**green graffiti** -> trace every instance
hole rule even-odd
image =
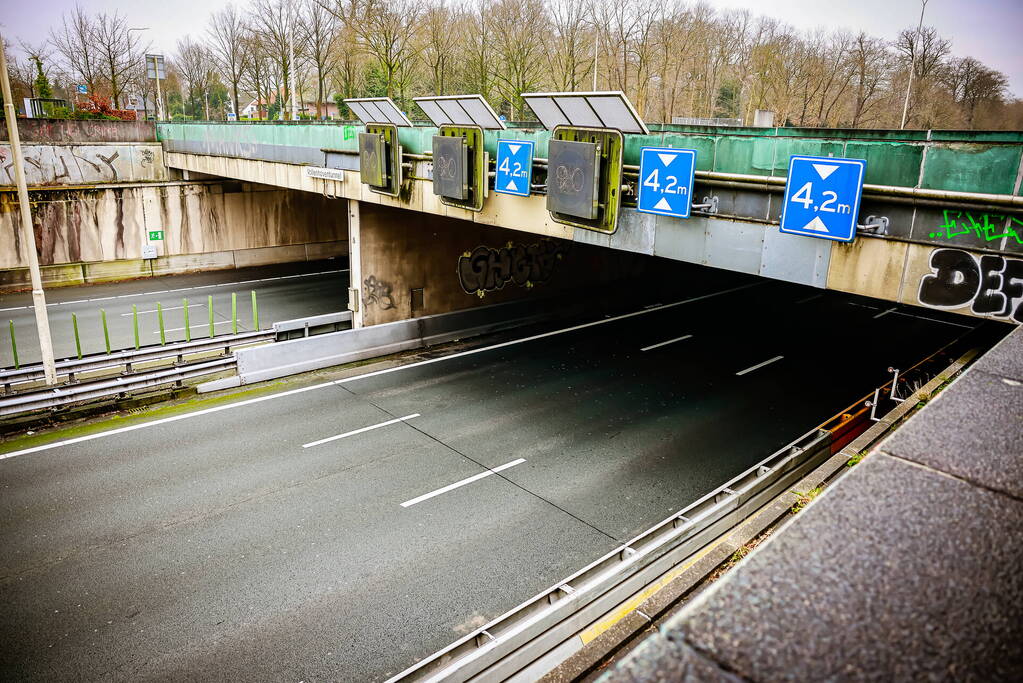
[[[972,234],[989,242],[1008,237],[1015,239],[1018,244],[1023,244],[1023,236],[1012,224],[1023,226],[1023,222],[1013,216],[986,213],[979,216],[982,222],[978,222],[973,215],[967,212],[953,211],[945,209],[944,213],[945,223],[939,227],[945,232],[930,232],[930,238],[943,238],[951,239],[963,235]]]
[[[343,128],[343,139],[346,140],[353,139],[355,136],[355,126],[345,125]]]

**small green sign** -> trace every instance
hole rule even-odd
[[[354,139],[355,135],[355,127],[353,126],[347,125],[343,127],[343,139],[345,140]]]
[[[157,231],[149,231],[148,235],[150,241],[160,241],[164,240],[164,231],[159,230]]]

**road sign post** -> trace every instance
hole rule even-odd
[[[495,192],[525,197],[530,195],[534,146],[533,141],[505,140],[499,140],[497,150],[497,168],[495,180]]]
[[[637,211],[681,218],[690,218],[691,198],[695,176],[696,150],[646,147],[641,150],[640,176]]]
[[[846,242],[852,241],[855,237],[866,164],[864,160],[822,157],[791,156],[780,226],[780,232]]]

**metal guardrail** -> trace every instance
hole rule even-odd
[[[221,349],[227,353],[234,347],[276,340],[276,332],[272,330],[260,330],[216,337],[119,351],[108,354],[98,354],[76,359],[61,360],[56,363],[57,377],[66,377],[68,382],[73,382],[76,374],[89,372],[124,368],[125,373],[130,373],[134,364],[174,358],[182,362],[184,356]],[[10,393],[13,385],[44,379],[45,375],[41,363],[16,369],[0,369],[0,381],[5,393]]]
[[[513,677],[538,678],[566,657],[561,651],[568,640],[680,564],[785,491],[841,449],[872,424],[869,397],[864,397],[806,434],[698,500],[531,599],[389,679],[388,683],[399,681],[480,681],[503,680]],[[926,372],[926,368],[945,359],[970,335],[963,335],[912,366],[909,372]],[[894,378],[880,387],[889,393],[896,382]]]
[[[0,417],[49,408],[56,408],[83,401],[120,395],[169,384],[178,384],[184,380],[233,368],[237,362],[233,356],[220,358],[111,378],[106,378],[54,388],[50,387],[22,392],[0,399]]]
[[[655,577],[664,573],[737,524],[749,512],[766,504],[831,456],[831,432],[816,428],[678,512],[519,606],[389,680],[428,681],[503,680],[514,675],[642,589]]]

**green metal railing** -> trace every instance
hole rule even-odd
[[[128,348],[140,349],[146,346],[156,346],[143,343],[142,327],[140,323],[138,306],[134,303],[131,307],[131,343],[122,347],[115,347],[111,341],[111,334],[105,308],[98,309],[102,346],[107,355]],[[81,360],[89,351],[83,351],[83,333],[88,329],[81,326],[78,313],[70,313],[72,341],[74,346],[74,355]],[[167,345],[170,331],[178,331],[177,327],[167,330],[164,308],[162,302],[157,302],[155,311],[157,315],[157,328],[155,332],[159,334],[159,345]],[[20,369],[21,363],[18,346],[16,326],[14,320],[9,320],[8,329],[9,341],[14,369]],[[183,328],[180,329],[186,342],[192,341],[192,330],[189,299],[183,297],[182,302]],[[237,293],[231,292],[231,334],[238,335],[240,326]],[[206,304],[208,311],[208,338],[217,337],[213,295],[208,295]],[[250,294],[252,328],[255,332],[260,330],[257,293],[251,289]]]

